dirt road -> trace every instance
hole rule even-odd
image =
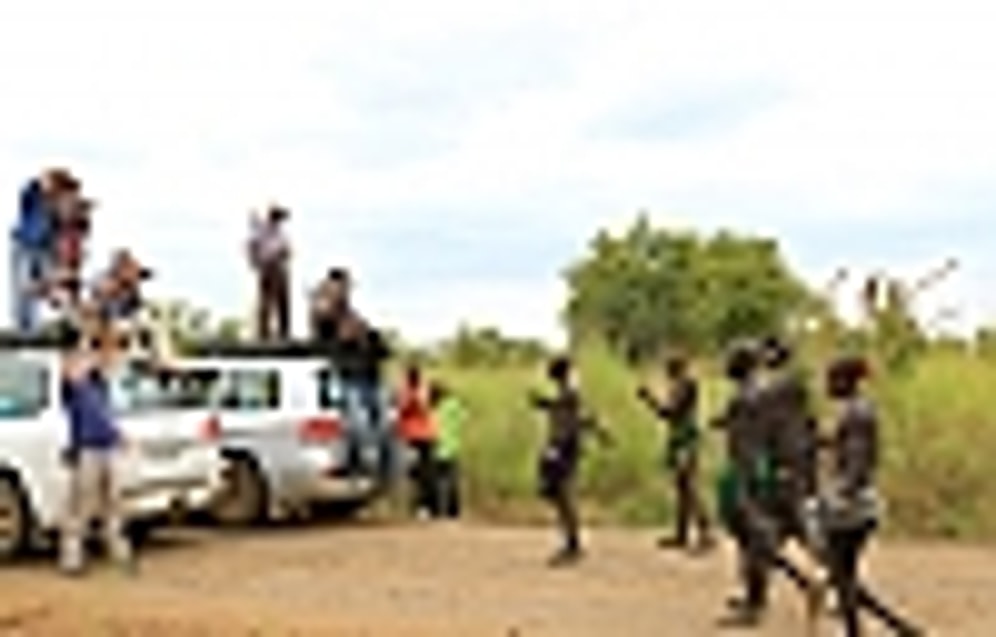
[[[730,590],[732,561],[725,551],[697,560],[658,551],[649,533],[605,530],[592,534],[590,560],[573,571],[551,571],[542,564],[552,539],[546,530],[447,525],[388,526],[369,523],[344,526],[323,524],[234,535],[205,530],[173,530],[147,548],[141,576],[133,581],[102,567],[83,582],[58,579],[46,557],[0,570],[0,635],[59,636],[110,635],[242,636],[316,635],[387,637],[607,637],[691,637],[724,634],[713,625],[722,600]],[[891,544],[873,556],[874,579],[895,601],[929,623],[935,634],[956,637],[988,637],[996,632],[996,551],[982,548]],[[805,635],[801,605],[789,589],[781,587],[769,625],[755,634],[782,637]],[[828,622],[819,635],[838,635]]]

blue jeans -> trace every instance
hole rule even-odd
[[[42,301],[32,288],[46,277],[51,264],[51,257],[47,250],[27,247],[13,241],[10,248],[11,260],[10,271],[11,289],[11,317],[13,325],[19,330],[25,332],[34,332],[40,328],[40,310]]]
[[[343,387],[347,433],[352,443],[358,446],[360,453],[365,459],[372,453],[377,458],[371,460],[379,476],[386,479],[396,476],[397,462],[396,446],[388,421],[388,407],[386,398],[380,384],[356,380],[343,380]]]

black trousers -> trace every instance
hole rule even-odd
[[[754,503],[745,503],[737,507],[731,520],[730,530],[738,547],[740,576],[744,591],[746,607],[755,611],[762,611],[767,608],[771,573],[777,571],[783,574],[806,595],[814,586],[807,576],[781,553],[783,538],[777,522],[764,513],[764,508]]]
[[[689,450],[676,457],[674,462],[670,468],[675,496],[676,516],[675,540],[679,545],[687,546],[691,540],[692,531],[697,532],[700,542],[709,541],[711,534],[711,521],[699,488],[698,479],[698,453],[693,450]]]
[[[577,458],[575,453],[561,451],[557,453],[544,455],[540,462],[540,472],[541,494],[553,507],[557,518],[557,522],[563,542],[563,552],[574,555],[581,551],[580,520],[574,496],[574,488]]]
[[[865,610],[876,617],[898,635],[911,635],[918,634],[910,623],[884,604],[860,582],[860,564],[863,552],[876,527],[875,522],[869,522],[849,528],[832,529],[828,531],[826,557],[832,584],[838,598],[846,637],[860,637],[862,633],[860,611]]]
[[[437,484],[437,511],[440,516],[451,518],[458,518],[461,513],[462,498],[461,497],[459,464],[455,459],[437,460],[436,472]]]
[[[290,273],[285,267],[268,267],[262,269],[258,275],[258,310],[257,323],[258,335],[261,340],[288,339],[290,332]]]
[[[435,445],[433,441],[427,440],[425,441],[415,441],[411,443],[411,448],[414,454],[414,460],[410,470],[410,475],[412,486],[412,507],[414,512],[424,511],[433,516],[438,515],[437,488],[437,477],[435,455]]]

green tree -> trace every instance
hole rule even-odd
[[[676,347],[700,353],[714,352],[734,339],[787,330],[795,313],[813,302],[810,295],[786,265],[776,241],[724,232],[709,236],[654,227],[643,214],[620,236],[601,231],[593,238],[586,255],[567,270],[569,297],[565,313],[574,341],[593,334],[606,339],[613,348],[635,361],[655,355],[664,348]]]

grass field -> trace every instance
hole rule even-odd
[[[912,369],[901,375],[875,378],[875,393],[883,413],[885,456],[881,481],[889,503],[887,529],[894,534],[980,540],[996,538],[996,467],[990,458],[996,450],[996,360],[987,360],[964,351],[940,350],[924,355]],[[535,460],[546,423],[528,407],[526,397],[529,389],[545,389],[541,366],[512,365],[474,368],[436,365],[430,373],[447,381],[466,402],[473,415],[465,435],[464,475],[471,514],[493,520],[527,522],[545,519],[546,512],[535,496]],[[659,385],[659,379],[627,368],[602,348],[589,346],[576,353],[586,398],[604,423],[614,432],[616,445],[603,450],[593,443],[584,470],[582,485],[586,517],[595,521],[644,525],[665,522],[670,516],[670,496],[661,470],[662,428],[633,396],[638,383],[646,381]],[[725,387],[714,374],[706,374],[703,418],[718,410]],[[713,434],[707,442],[703,487],[709,497],[721,440]]]

